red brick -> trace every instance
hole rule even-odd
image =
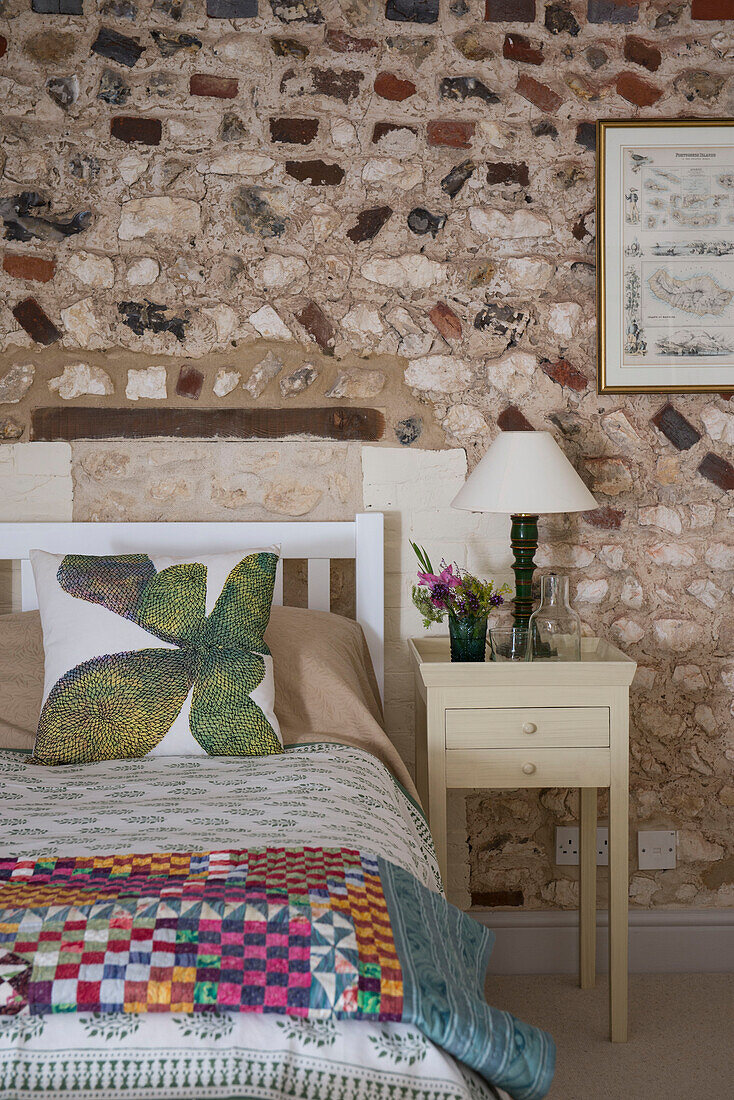
[[[518,78],[517,84],[515,89],[516,93],[535,105],[541,110],[547,113],[555,113],[560,107],[563,101],[562,97],[546,85],[529,76],[525,73],[521,73]]]
[[[204,379],[203,373],[197,369],[191,366],[182,366],[178,378],[176,388],[176,395],[194,400],[198,400],[202,390]]]
[[[372,138],[372,143],[377,143],[385,136],[398,131],[404,130],[417,135],[417,129],[404,123],[393,123],[382,121],[374,124]]]
[[[4,36],[0,35],[0,59],[6,53],[7,47],[7,40]]]
[[[534,431],[533,427],[520,410],[515,405],[510,405],[497,417],[497,423],[501,430],[506,431]]]
[[[585,390],[588,386],[588,380],[585,375],[565,359],[561,358],[555,362],[548,361],[542,364],[543,371],[556,383],[578,392]]]
[[[651,418],[652,422],[679,451],[690,449],[701,439],[701,435],[691,423],[668,402]]]
[[[374,39],[366,37],[354,37],[339,29],[329,29],[326,33],[326,45],[335,52],[346,53],[356,53],[369,52],[377,48],[379,43]]]
[[[317,134],[319,126],[318,120],[314,119],[288,118],[271,118],[269,124],[271,141],[293,144],[308,144],[312,142]]]
[[[191,95],[227,99],[234,99],[238,92],[238,79],[222,77],[209,74],[195,74],[190,77],[189,90]]]
[[[622,521],[625,515],[625,510],[621,509],[615,509],[609,506],[606,506],[581,513],[583,520],[589,524],[598,528],[610,530],[613,529],[619,529]]]
[[[311,300],[306,303],[301,310],[295,313],[296,320],[304,327],[325,354],[333,354],[333,347],[336,333],[333,324],[318,304]]]
[[[725,459],[709,451],[698,467],[698,472],[718,487],[725,491],[734,490],[734,467]]]
[[[62,334],[34,298],[29,297],[17,303],[12,312],[19,324],[36,342],[47,346],[59,340]]]
[[[116,116],[111,119],[110,128],[111,136],[126,143],[138,143],[154,146],[160,145],[162,133],[162,125],[161,120],[153,118],[141,118],[130,116]]]
[[[533,45],[530,39],[520,34],[506,34],[503,45],[503,58],[537,66],[543,63],[542,47]]]
[[[374,84],[374,91],[381,98],[393,101],[400,102],[414,95],[416,91],[416,86],[412,81],[400,78],[390,72],[382,72],[377,75]]]
[[[322,159],[303,161],[287,160],[285,166],[286,172],[292,177],[302,182],[307,182],[313,186],[335,186],[341,183],[345,176],[345,171],[338,165],[325,163]]]
[[[342,70],[311,68],[311,75],[314,93],[337,99],[346,104],[359,95],[360,85],[364,77],[364,73],[356,70]]]
[[[360,243],[374,238],[394,212],[389,206],[384,205],[363,210],[358,214],[355,225],[347,231],[346,236],[354,243]]]
[[[624,52],[625,59],[641,66],[654,73],[661,65],[662,55],[658,48],[635,35],[630,35],[625,39]]]
[[[536,9],[535,0],[486,0],[485,9],[485,21],[496,22],[518,22],[531,23],[535,21]]]
[[[499,185],[515,183],[522,187],[527,187],[529,183],[529,171],[526,163],[491,162],[487,166],[487,180],[490,185]]]
[[[695,20],[711,21],[728,20],[734,20],[734,0],[692,0],[691,13],[691,18]]]
[[[15,278],[43,282],[48,282],[54,275],[56,264],[55,260],[27,254],[15,254],[6,252],[3,259],[3,267],[6,272]]]
[[[429,318],[438,331],[445,339],[450,340],[460,339],[462,335],[462,326],[460,318],[457,315],[446,303],[440,301],[429,311]]]
[[[427,133],[429,145],[438,146],[447,146],[457,148],[469,148],[475,131],[475,122],[452,120],[433,120],[428,123]]]
[[[663,91],[632,73],[622,73],[617,77],[616,88],[617,93],[629,102],[639,107],[653,106],[662,96]]]

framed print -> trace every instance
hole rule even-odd
[[[597,224],[598,352],[598,393],[697,392],[734,391],[734,120],[618,120],[597,122]]]

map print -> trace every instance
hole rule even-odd
[[[694,276],[689,279],[679,279],[665,268],[660,268],[648,279],[648,285],[653,295],[676,309],[702,317],[708,314],[721,315],[732,298],[732,292],[719,286],[711,275]]]
[[[684,362],[689,366],[708,365],[734,355],[734,146],[681,148],[671,146],[625,147],[623,157],[624,218],[623,243],[624,358],[630,365],[667,366]]]

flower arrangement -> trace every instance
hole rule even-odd
[[[487,617],[491,609],[501,606],[504,602],[504,598],[511,590],[506,584],[496,588],[493,581],[484,581],[454,564],[448,564],[442,559],[440,572],[436,573],[425,550],[411,541],[410,545],[415,553],[421,568],[418,572],[418,584],[412,587],[412,601],[423,617],[424,626],[428,628],[432,623],[441,623],[447,615],[450,623]]]

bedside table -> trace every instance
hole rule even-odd
[[[637,664],[603,639],[583,638],[581,662],[519,662],[451,663],[448,637],[426,637],[408,640],[415,675],[416,785],[428,817],[443,878],[446,871],[446,792],[448,788],[505,788],[580,787],[580,857],[579,979],[582,989],[595,984],[596,913],[596,845],[597,787],[609,787],[609,920],[610,1038],[620,1043],[627,1039],[628,907],[628,695]]]

